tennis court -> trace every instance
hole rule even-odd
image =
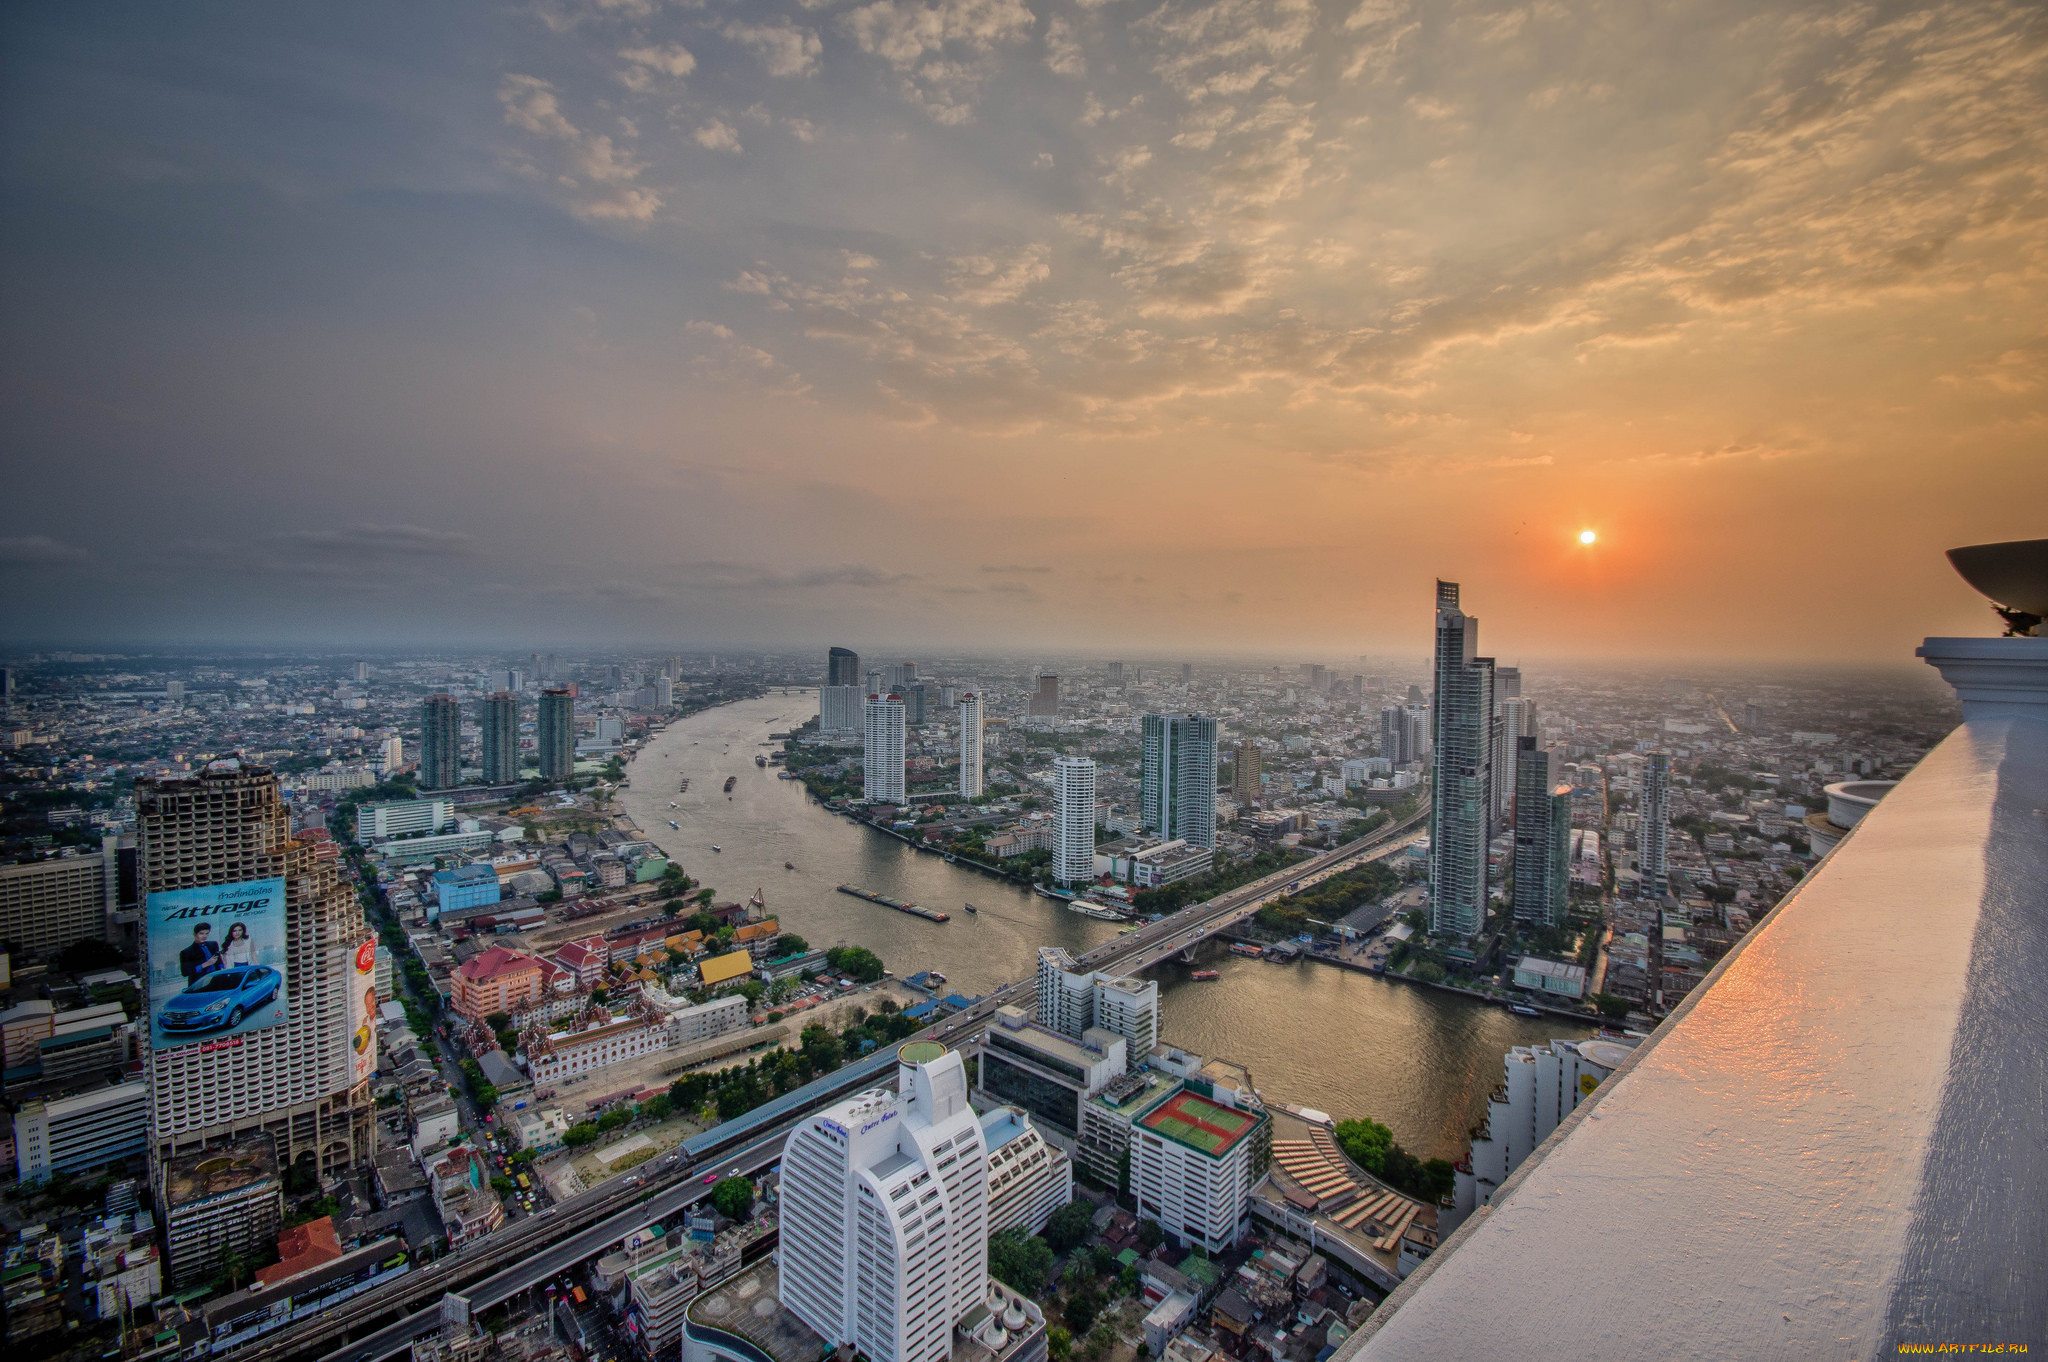
[[[1187,1091],[1181,1091],[1140,1119],[1143,1127],[1212,1156],[1219,1156],[1256,1123],[1252,1116],[1220,1105]]]

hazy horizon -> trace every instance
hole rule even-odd
[[[2048,532],[2048,21],[2038,6],[1995,0],[1792,9],[1752,3],[1534,5],[1400,0],[539,0],[509,7],[230,5],[13,8],[1,17],[0,460],[11,502],[0,536],[0,634],[15,648],[226,642],[739,648],[913,637],[1002,651],[1357,656],[1425,649],[1434,577],[1457,579],[1495,657],[1909,663],[1922,636],[1999,632],[1940,550]]]

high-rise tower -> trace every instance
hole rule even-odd
[[[137,886],[144,895],[283,880],[283,1020],[209,1043],[200,1035],[147,1053],[153,1170],[166,1159],[259,1132],[274,1136],[279,1163],[330,1176],[366,1163],[372,1158],[370,1084],[375,1052],[357,1049],[357,1035],[376,1021],[351,985],[358,977],[357,956],[373,942],[357,897],[338,875],[337,861],[317,858],[313,843],[294,840],[275,777],[269,769],[228,760],[211,762],[194,776],[137,781]],[[186,965],[176,952],[160,959],[145,938],[145,976],[176,981]],[[162,934],[187,941],[200,938],[197,929]],[[238,934],[229,927],[216,931],[223,945]]]
[[[575,751],[574,696],[566,687],[543,688],[538,705],[537,742],[541,779],[557,782],[569,780],[574,776]]]
[[[828,1344],[882,1362],[945,1362],[952,1354],[953,1327],[972,1310],[984,1307],[987,1285],[988,1154],[978,1119],[969,1104],[963,1059],[937,1042],[917,1041],[901,1047],[896,1091],[875,1088],[810,1116],[789,1136],[782,1162],[783,1209],[777,1252],[782,1304]]]
[[[422,736],[419,786],[424,789],[444,789],[456,786],[460,778],[460,709],[453,696],[443,693],[428,696],[422,705]]]
[[[483,779],[486,784],[506,784],[519,780],[519,731],[520,707],[518,697],[509,691],[500,691],[484,698],[479,705],[479,721],[482,733],[482,761]]]
[[[983,732],[982,704],[978,693],[967,692],[959,699],[960,747],[959,791],[963,798],[976,798],[984,791]]]
[[[1060,757],[1054,761],[1054,777],[1056,789],[1056,839],[1052,867],[1056,878],[1063,883],[1086,883],[1094,878],[1096,762],[1086,757]]]
[[[863,740],[863,795],[872,802],[900,805],[906,802],[905,752],[906,742],[906,709],[901,696],[875,694],[867,697],[864,709]]]
[[[1141,811],[1146,829],[1163,838],[1183,838],[1192,845],[1213,849],[1216,843],[1215,801],[1217,760],[1217,722],[1213,718],[1197,714],[1147,714],[1142,721]]]
[[[1561,926],[1567,918],[1568,906],[1572,785],[1556,779],[1552,754],[1540,748],[1535,737],[1518,737],[1515,768],[1513,880],[1514,888],[1513,913],[1516,921],[1542,926]]]
[[[853,650],[833,645],[828,651],[828,668],[825,682],[827,686],[842,686],[861,687],[863,680],[860,669],[860,657]]]
[[[1493,824],[1491,752],[1494,716],[1492,659],[1477,657],[1477,620],[1461,611],[1458,583],[1437,582],[1432,750],[1434,766],[1433,819],[1430,859],[1433,902],[1432,931],[1470,937],[1482,930],[1487,912],[1488,848]]]
[[[1028,701],[1027,718],[1056,721],[1059,701],[1059,678],[1056,674],[1044,673],[1037,677],[1036,686]]]
[[[1660,899],[1669,891],[1668,850],[1670,811],[1670,758],[1667,752],[1650,752],[1644,771],[1637,829],[1638,845],[1638,864],[1643,896]]]
[[[1262,790],[1262,752],[1253,741],[1246,739],[1238,742],[1234,748],[1232,788],[1232,799],[1241,806],[1248,806],[1260,799]]]

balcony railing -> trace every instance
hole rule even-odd
[[[1333,1362],[1453,1358],[1879,1358],[1929,1345],[2048,1343],[2048,640],[2009,639],[1996,695],[1973,673],[1959,682],[1966,718],[1711,974],[1666,1021],[1340,1349]],[[1956,681],[1937,644],[1922,651]],[[1972,666],[1989,640],[1969,640]]]

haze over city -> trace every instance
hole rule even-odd
[[[2043,435],[2044,45],[2039,8],[2023,4],[1560,6],[965,0],[685,6],[639,0],[511,6],[13,8],[6,23],[0,171],[8,522],[0,541],[6,633],[43,642],[820,644],[845,632],[921,647],[1406,651],[1436,575],[1467,583],[1502,654],[1898,660],[1921,633],[1979,629],[1989,618],[1938,550],[2032,533],[2048,487]]]

